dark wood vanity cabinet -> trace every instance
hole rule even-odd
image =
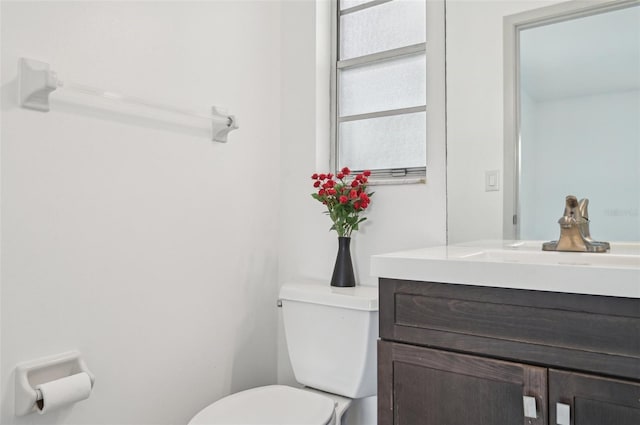
[[[378,424],[383,425],[501,425],[521,424],[540,425],[640,425],[640,299],[634,299],[411,281],[380,279],[380,340],[378,344]]]

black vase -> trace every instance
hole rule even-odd
[[[353,268],[350,251],[350,245],[351,237],[338,237],[338,251],[330,286],[339,287],[355,287],[355,280]]]

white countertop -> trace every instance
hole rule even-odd
[[[541,251],[542,241],[479,241],[454,245],[440,246],[376,255],[371,257],[371,275],[380,277],[435,282],[558,292],[636,298],[640,298],[640,243],[612,242],[610,251],[606,253],[582,253]]]

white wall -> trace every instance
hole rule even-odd
[[[500,170],[502,179],[503,153],[503,20],[505,16],[548,5],[558,2],[538,0],[530,1],[508,0],[499,1],[471,0],[447,0],[447,7],[447,177],[448,217],[448,243],[482,239],[502,239],[503,192],[501,180],[500,191],[485,192],[485,170]]]
[[[212,401],[239,389],[275,382],[277,257],[280,183],[280,3],[256,1],[199,2],[2,2],[2,188],[1,416],[1,424],[184,424],[196,411]],[[223,105],[238,116],[241,128],[230,135],[228,145],[215,144],[202,137],[158,123],[133,119],[63,102],[60,92],[49,114],[16,107],[16,68],[19,55],[49,61],[62,78],[120,92],[187,106]],[[77,348],[97,378],[92,398],[53,415],[16,418],[13,414],[13,370],[16,363]]]
[[[2,56],[0,51],[0,418],[2,418],[2,400],[3,396],[2,385],[4,375],[2,365],[2,318],[2,265],[2,233],[2,207],[3,203],[2,192],[3,181],[2,176],[2,150],[1,146],[2,138],[2,133],[1,128],[3,124],[2,113],[2,99],[3,95],[2,84]],[[3,8],[0,4],[0,23],[2,22],[3,12]],[[0,49],[2,45],[2,34],[3,32],[0,27]]]

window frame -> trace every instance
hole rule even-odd
[[[431,76],[431,46],[430,39],[434,39],[442,47],[434,49],[436,53],[441,53],[441,60],[433,66],[442,70],[436,74],[441,85],[444,89],[444,0],[426,0],[427,10],[425,18],[426,22],[426,42],[410,45],[340,61],[339,56],[339,24],[340,16],[383,4],[394,0],[374,0],[340,11],[339,4],[340,0],[331,0],[331,61],[330,84],[330,154],[331,168],[337,171],[339,160],[339,146],[338,127],[341,122],[387,116],[400,115],[419,112],[425,112],[427,117],[427,127],[424,142],[427,148],[426,167],[373,170],[370,182],[374,184],[419,183],[425,183],[429,161],[429,143],[431,134],[439,131],[429,131],[432,120],[430,106],[442,106],[442,125],[438,126],[444,135],[444,93],[440,96],[430,96],[430,80],[435,80]],[[338,74],[340,70],[424,54],[427,62],[427,82],[426,105],[353,115],[340,118],[338,114],[339,91]],[[442,36],[430,36],[430,22],[428,18],[431,12],[434,8],[435,15],[442,18]],[[431,3],[438,3],[442,8],[435,7]],[[439,97],[443,98],[442,102],[435,101]]]

